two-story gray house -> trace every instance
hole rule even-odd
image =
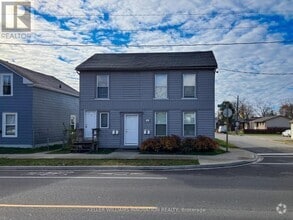
[[[100,128],[100,146],[106,148],[138,148],[141,142],[146,139],[155,136],[178,135],[182,137],[193,137],[199,135],[203,135],[214,138],[215,71],[218,66],[212,51],[206,52],[184,52],[162,53],[137,53],[115,54],[95,54],[75,68],[80,76],[80,127],[84,129],[84,136],[90,138],[92,128]]]
[[[0,147],[35,147],[43,145],[58,143],[62,142],[64,138],[64,133],[65,127],[74,126],[78,120],[79,104],[79,93],[75,90],[54,77],[30,70],[8,62],[0,60]]]

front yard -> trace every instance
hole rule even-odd
[[[147,159],[14,159],[0,158],[0,166],[168,166],[191,165],[197,165],[199,164],[198,160],[189,160],[183,159],[185,160],[175,159],[151,159],[153,160]]]

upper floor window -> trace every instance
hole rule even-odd
[[[194,74],[183,74],[183,98],[195,98],[196,96],[196,75]]]
[[[98,75],[97,78],[97,98],[100,99],[108,99],[109,97],[109,75]]]
[[[3,113],[2,116],[2,128],[3,132],[2,133],[2,137],[17,137],[17,127],[18,123],[17,117],[17,113]]]
[[[158,136],[166,136],[167,134],[167,112],[156,112],[155,115],[155,135]]]
[[[13,84],[12,74],[1,74],[0,77],[0,85],[1,89],[0,92],[0,96],[12,96],[12,92]]]
[[[166,99],[167,97],[167,74],[155,74],[155,98],[160,99]]]

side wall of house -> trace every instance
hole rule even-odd
[[[130,72],[84,72],[80,73],[80,127],[83,128],[85,111],[97,111],[97,127],[99,127],[99,112],[109,112],[109,128],[101,129],[100,134],[100,145],[103,147],[123,147],[123,143],[124,115],[128,113],[134,113],[139,115],[139,142],[153,136],[155,131],[154,118],[155,112],[162,111],[167,111],[167,135],[173,134],[183,136],[183,112],[188,111],[192,111],[196,112],[196,135],[204,135],[214,138],[214,92],[215,75],[213,70],[183,71],[171,71],[152,71]],[[154,78],[155,73],[164,73],[168,74],[168,99],[164,100],[158,100],[154,99]],[[183,99],[182,96],[183,73],[196,73],[196,99]],[[97,100],[96,96],[97,74],[109,74],[109,100]],[[118,130],[120,134],[116,135],[112,134],[113,130]],[[149,130],[151,134],[144,134],[144,130]]]
[[[70,122],[70,115],[76,115],[78,122],[79,101],[78,97],[76,97],[60,93],[39,88],[34,88],[33,91],[33,135],[34,145],[38,146],[60,142],[64,141],[64,132],[65,128],[69,128]]]
[[[290,119],[287,119],[282,117],[279,117],[272,119],[266,122],[266,126],[267,128],[274,127],[290,128]]]
[[[20,76],[12,72],[0,64],[0,74],[12,74],[13,80],[12,96],[0,96],[0,147],[32,147],[32,88],[27,85],[23,83],[23,78]],[[4,130],[3,125],[4,121],[3,114],[6,113],[17,113],[17,137],[4,137]]]

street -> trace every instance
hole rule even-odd
[[[248,140],[245,146],[257,147],[260,157],[257,162],[244,166],[186,171],[129,171],[107,170],[103,171],[67,169],[58,170],[41,168],[18,168],[0,169],[0,220],[63,219],[140,219],[230,219],[293,219],[293,155],[289,153],[290,147],[282,148],[281,154],[275,153],[277,149],[271,150],[267,144],[263,150],[260,146],[248,145],[252,141]]]
[[[47,170],[32,170],[22,171],[14,170],[0,172],[1,191],[0,208],[1,220],[16,219],[25,220],[30,219],[292,219],[293,195],[293,183],[292,179],[293,173],[293,157],[288,157],[277,160],[267,157],[260,163],[234,168],[174,172],[108,171]],[[276,209],[279,204],[280,215]],[[282,204],[286,205],[285,210]]]
[[[291,139],[287,137],[283,137],[280,135],[229,135],[228,138],[229,138],[229,142],[234,144],[237,146],[250,151],[257,153],[293,153],[293,143],[289,144],[282,143]],[[224,140],[226,139],[226,134],[216,133],[216,138]]]

